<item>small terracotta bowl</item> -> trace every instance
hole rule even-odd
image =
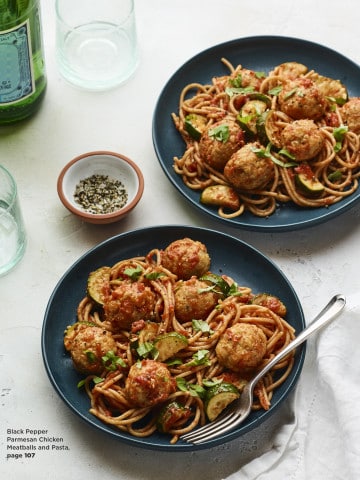
[[[144,188],[144,181],[142,173],[138,166],[130,159],[120,154],[109,151],[93,151],[78,156],[69,162],[61,171],[57,183],[57,189],[60,200],[68,210],[86,222],[96,224],[106,224],[119,221],[135,207],[141,199]],[[117,208],[110,213],[109,209]]]

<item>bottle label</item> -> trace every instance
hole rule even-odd
[[[0,104],[11,104],[24,99],[34,93],[35,89],[34,74],[33,76],[32,65],[31,39],[30,34],[29,22],[28,20],[14,28],[0,33]]]

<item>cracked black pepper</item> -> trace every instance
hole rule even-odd
[[[110,178],[106,175],[95,174],[82,180],[75,186],[74,199],[81,207],[85,212],[95,214],[105,214],[112,213],[121,208],[127,203],[128,195],[125,186],[118,180]]]

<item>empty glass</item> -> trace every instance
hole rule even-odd
[[[18,198],[16,182],[6,168],[0,165],[0,276],[5,274],[13,268],[24,255],[26,244],[26,235]]]
[[[134,72],[138,64],[138,52],[134,4],[134,0],[103,0],[99,1],[79,0],[56,0],[56,52],[58,68],[63,77],[76,86],[91,90],[104,90],[116,87],[129,79]]]

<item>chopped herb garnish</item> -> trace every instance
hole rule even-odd
[[[254,92],[254,87],[250,86],[246,87],[228,87],[225,89],[225,93],[230,97],[232,97],[234,95],[246,95]]]
[[[204,289],[199,289],[199,294],[203,291],[213,291],[225,297],[232,295],[241,295],[241,292],[238,291],[238,287],[235,282],[230,286],[221,276],[211,273],[201,277],[200,280],[206,281],[212,284],[212,285]]]
[[[219,126],[213,128],[209,130],[209,136],[215,138],[215,139],[224,143],[229,139],[230,134],[229,127],[226,125],[217,125]]]
[[[297,93],[298,95],[300,94],[297,87],[293,89],[287,93],[284,97],[285,100],[291,97]]]
[[[124,274],[128,276],[133,281],[137,281],[140,277],[143,272],[143,269],[139,266],[135,267],[137,268],[127,268],[124,270]]]
[[[344,125],[340,125],[342,126],[333,129],[333,135],[336,141],[336,143],[334,147],[334,151],[337,153],[338,152],[342,149],[343,142],[346,132],[347,134],[348,128],[348,127]]]
[[[177,379],[176,377],[177,388],[181,391],[185,392],[189,392],[191,396],[194,396],[203,397],[205,393],[205,388],[198,384],[193,384],[186,382],[186,380],[182,377],[178,377]]]
[[[125,368],[127,366],[124,360],[121,358],[115,355],[113,351],[108,351],[106,355],[102,356],[102,362],[105,368],[110,371],[114,371],[116,370],[118,366]]]
[[[297,165],[297,163],[295,162],[284,162],[273,155],[272,156],[271,149],[272,145],[273,144],[269,143],[266,148],[267,149],[264,149],[253,147],[252,150],[258,157],[262,158],[266,157],[271,159],[274,163],[282,167],[287,168],[292,167]],[[286,156],[290,155],[288,151]],[[287,150],[283,150],[283,155],[284,153]]]
[[[337,170],[328,175],[328,177],[329,181],[334,182],[341,179],[342,178],[342,174],[341,171]]]
[[[145,342],[144,343],[140,343],[136,349],[137,354],[142,358],[146,358],[150,357],[154,359],[156,359],[158,355],[158,351],[152,342]]]
[[[269,94],[275,96],[279,95],[279,94],[282,90],[282,86],[280,85],[278,86],[277,86],[273,88],[268,91]]]
[[[101,377],[96,376],[92,378],[92,382],[93,380],[94,384],[97,384],[103,382],[105,379]],[[86,379],[82,379],[82,380],[78,382],[77,386],[78,388],[82,388],[86,383]]]
[[[150,273],[145,275],[145,278],[149,280],[156,280],[161,277],[167,275],[163,272],[152,272]]]
[[[86,350],[85,352],[84,350],[85,356],[86,354],[87,360],[91,363],[96,363],[97,359],[96,355],[90,350]]]
[[[203,385],[208,388],[210,388],[223,382],[223,380],[221,379],[210,379],[208,380],[206,379],[203,380]]]
[[[198,351],[192,356],[192,361],[188,362],[186,366],[197,366],[204,365],[209,366],[211,363],[209,359],[209,350],[203,349],[202,349]]]
[[[192,326],[194,330],[194,331],[198,332],[200,331],[203,333],[208,333],[210,336],[213,332],[209,325],[206,321],[193,319],[195,320],[192,320]]]

